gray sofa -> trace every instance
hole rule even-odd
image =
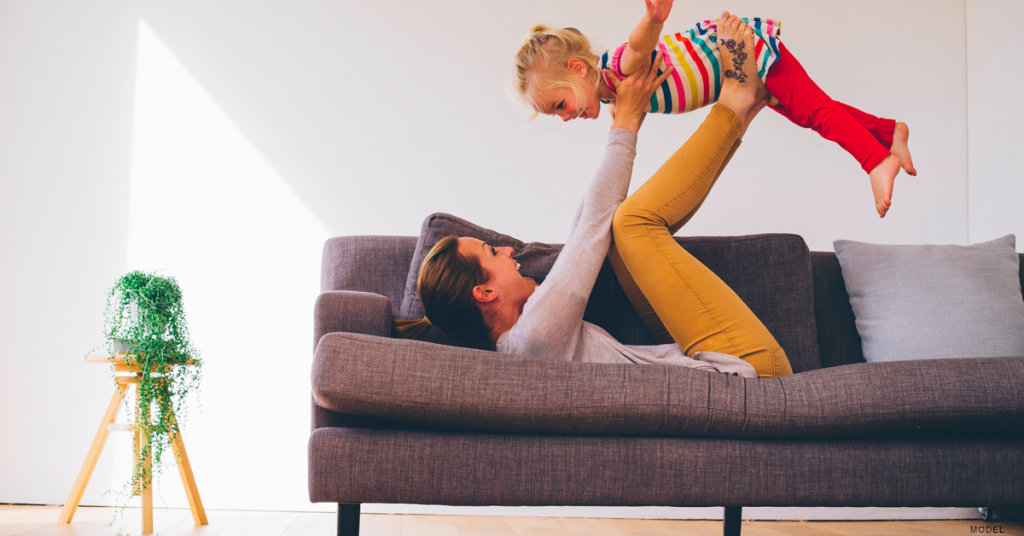
[[[315,304],[312,427],[308,448],[310,501],[339,503],[338,534],[357,535],[360,502],[454,505],[726,506],[725,534],[738,534],[742,506],[1012,507],[1024,504],[1024,357],[949,359],[865,363],[839,264],[832,252],[809,252],[800,236],[760,235],[746,237],[680,238],[679,242],[731,286],[769,328],[789,355],[795,374],[781,378],[745,379],[679,367],[594,364],[545,360],[543,356],[508,356],[450,345],[436,332],[433,343],[390,338],[390,320],[398,315],[418,238],[371,236],[333,238],[324,246],[320,296]],[[654,343],[606,264],[592,293],[586,317],[629,345]]]

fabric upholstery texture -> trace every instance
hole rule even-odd
[[[856,328],[855,319],[838,260],[833,252],[811,252],[817,337],[820,357],[823,367],[827,367],[864,362],[861,340]]]
[[[729,285],[761,320],[784,349],[795,372],[821,368],[816,337],[813,294],[809,252],[802,238],[795,235],[770,234],[739,237],[719,237],[675,238],[681,245]],[[474,237],[494,246],[511,247],[516,251],[515,259],[522,264],[519,272],[542,283],[561,249],[561,244],[525,243],[514,238],[479,226],[449,214],[438,213],[427,216],[411,260],[399,317],[413,319],[423,317],[423,309],[415,288],[422,260],[437,241],[449,235]],[[648,345],[656,343],[625,294],[606,260],[592,291],[584,319],[603,328],[623,344]],[[431,342],[455,345],[438,330],[432,329]]]
[[[339,413],[427,424],[449,430],[546,434],[781,439],[899,437],[1011,434],[1024,435],[1024,358],[981,358],[977,360],[924,360],[906,363],[867,363],[812,371],[779,378],[747,379],[680,367],[596,364],[532,359],[528,356],[505,356],[479,350],[337,332],[322,338],[314,357],[312,384],[316,404]]]
[[[1013,234],[998,239],[968,246],[948,245],[880,245],[844,240],[834,242],[861,341],[865,360],[869,362],[933,358],[1024,356],[1024,304],[1019,276],[1019,261]]]
[[[323,334],[338,332],[358,333],[386,337],[390,336],[392,316],[389,300],[385,297],[374,293],[351,291],[329,291],[319,294],[314,306],[314,351]]]
[[[384,337],[390,336],[392,315],[389,299],[377,293],[350,291],[324,291],[318,297],[314,306],[314,349],[324,334],[340,332],[359,333]],[[385,422],[378,418],[356,416],[339,413],[317,406],[314,399],[312,403],[312,428],[329,427],[394,428],[393,424]]]
[[[828,367],[865,362],[860,338],[839,263],[834,252],[811,252],[814,290],[815,314],[820,358],[823,367]],[[1024,254],[1018,254],[1020,269],[1018,277],[1024,287]]]
[[[424,429],[424,425],[419,425],[370,417],[357,416],[335,412],[317,405],[315,399],[311,398],[311,408],[312,412],[311,431],[320,428],[353,428],[376,429],[402,429],[413,430]]]
[[[417,241],[415,237],[373,236],[349,236],[331,238],[325,242],[322,255],[320,292],[344,290],[376,293],[389,298],[394,318],[400,318],[398,308],[403,300],[403,284],[408,273],[408,266]]]
[[[992,438],[814,441],[584,437],[470,434],[320,428],[309,439],[309,493],[312,502],[445,504],[458,505],[730,506],[832,506],[951,507],[1024,504],[1024,452],[1018,439]]]
[[[813,361],[791,361],[797,373],[786,378],[739,381],[699,371],[634,366],[557,363],[408,341],[384,340],[387,312],[398,318],[417,237],[337,237],[325,243],[321,291],[359,291],[322,296],[315,309],[314,342],[330,332],[315,361],[313,380],[322,401],[340,412],[312,403],[312,432],[309,443],[309,492],[311,501],[486,505],[727,506],[1004,506],[1024,504],[1024,444],[1020,437],[970,437],[982,427],[995,434],[1020,429],[1020,413],[1003,423],[999,418],[1020,410],[1020,358],[863,363],[858,334],[837,259],[832,252],[815,252],[780,269],[813,274],[810,323],[790,311],[779,315],[816,348]],[[730,284],[772,330],[772,299],[755,297],[763,281],[777,276],[750,267],[748,284],[729,274],[736,257],[783,245],[755,240],[733,245],[724,237],[697,240],[687,249]],[[650,339],[606,263],[596,285],[586,318],[633,345]],[[587,423],[538,435],[503,430],[498,434],[457,432],[469,423],[486,430],[482,415],[505,414],[510,420],[541,418],[550,426],[561,418],[541,406],[565,400],[574,414]],[[658,433],[686,427],[743,438],[698,438],[565,435],[592,425],[619,432],[657,427]],[[810,438],[820,423],[858,437],[850,439],[755,439],[752,435],[781,424]],[[455,416],[430,422],[406,420],[433,413],[447,407]],[[872,406],[883,407],[872,433],[862,412]],[[801,294],[802,274],[796,273],[781,291]],[[794,409],[777,417],[755,415],[772,406]],[[914,412],[920,396],[938,412]],[[688,407],[696,389],[705,398]],[[704,424],[691,417],[703,412]],[[392,403],[378,403],[386,393]],[[978,414],[983,425],[970,422]]]

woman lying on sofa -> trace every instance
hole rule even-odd
[[[744,43],[736,56],[722,48],[723,62],[748,76],[725,76],[719,99],[701,126],[640,189],[627,198],[638,132],[651,95],[671,72],[671,68],[657,77],[660,53],[652,64],[617,84],[617,108],[603,159],[579,209],[568,240],[541,286],[520,274],[511,248],[496,248],[474,238],[449,236],[439,241],[424,258],[417,286],[427,316],[419,321],[395,320],[395,332],[404,337],[423,338],[431,324],[467,345],[508,353],[575,361],[680,365],[747,377],[777,377],[793,373],[786,355],[769,331],[731,288],[681,247],[671,236],[694,215],[737,148],[752,119],[767,104],[767,91],[742,49],[754,48],[750,29],[734,16],[719,28],[719,39],[733,39]],[[676,343],[653,346],[624,346],[599,327],[583,320],[585,307],[606,254],[627,294],[656,338],[666,331]]]

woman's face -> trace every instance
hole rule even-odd
[[[577,102],[576,93],[570,88],[551,88],[542,93],[539,98],[537,111],[544,114],[561,117],[563,121],[567,121],[578,118],[587,119],[595,119],[600,115],[601,104],[593,88],[588,89],[585,83],[580,89],[586,98],[585,108],[581,108],[581,103]]]
[[[481,265],[491,278],[485,286],[488,293],[496,293],[499,300],[518,308],[522,306],[531,295],[538,284],[531,278],[522,276],[518,270],[518,264],[511,256],[515,253],[511,247],[493,247],[475,238],[463,237],[459,239],[458,249],[460,254],[466,257],[478,259]]]

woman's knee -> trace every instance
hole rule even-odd
[[[627,197],[627,200],[620,204],[616,209],[613,215],[612,222],[612,233],[613,239],[617,242],[626,239],[627,234],[625,230],[635,223],[635,214],[630,206],[626,206],[629,200]]]
[[[635,230],[639,228],[658,227],[665,227],[666,223],[659,220],[650,208],[644,207],[631,195],[615,209],[612,221],[612,231],[614,240],[623,240],[635,235]]]
[[[758,376],[767,378],[787,376],[794,373],[784,350],[775,343],[776,345],[770,346],[742,358],[754,367]]]

